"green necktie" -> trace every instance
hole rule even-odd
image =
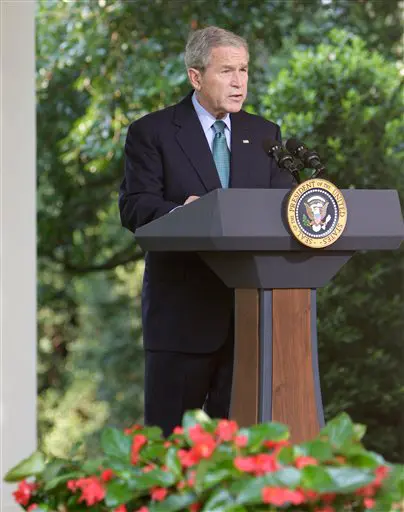
[[[213,142],[212,150],[213,156],[221,183],[223,188],[228,188],[229,184],[230,166],[230,152],[227,145],[226,137],[224,132],[226,125],[223,121],[216,121],[212,126],[215,133],[214,137]]]

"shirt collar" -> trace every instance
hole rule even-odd
[[[218,120],[214,116],[207,111],[199,102],[196,96],[195,90],[192,96],[192,102],[193,104],[199,119],[205,132],[212,127],[212,125]],[[225,124],[229,131],[231,131],[231,121],[229,113],[225,113],[227,114],[221,119]]]

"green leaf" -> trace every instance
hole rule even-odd
[[[82,471],[88,474],[92,474],[97,472],[101,470],[99,469],[105,467],[105,458],[103,457],[102,457],[90,460],[86,460],[81,467]]]
[[[122,432],[115,428],[107,427],[103,432],[101,438],[101,446],[105,454],[110,457],[124,460],[129,461],[130,457],[130,453],[131,445],[132,441],[130,437],[126,435]]]
[[[271,478],[275,480],[278,485],[282,487],[295,488],[300,484],[301,480],[301,471],[295,468],[291,467],[285,467],[271,474]]]
[[[338,487],[332,478],[328,473],[325,468],[317,466],[306,466],[301,470],[302,486],[303,488],[313,490],[319,492],[335,492]]]
[[[62,470],[70,472],[76,470],[72,467],[72,463],[70,461],[63,459],[56,459],[51,461],[46,465],[44,470],[42,474],[42,479],[47,482],[57,477]]]
[[[161,427],[151,426],[149,427],[145,427],[143,428],[141,433],[147,437],[149,441],[156,441],[163,440],[162,431]]]
[[[365,434],[366,434],[367,428],[365,425],[359,424],[354,424],[354,431],[355,437],[358,441],[362,440]]]
[[[215,512],[223,509],[224,506],[230,503],[233,504],[235,503],[231,494],[227,489],[220,488],[211,494],[209,498],[204,505],[202,510],[208,512]]]
[[[333,452],[329,443],[329,442],[318,439],[299,445],[295,449],[297,456],[301,455],[315,457],[318,461],[323,462],[329,460],[333,458]]]
[[[170,471],[177,477],[179,478],[181,476],[182,472],[182,467],[179,459],[177,455],[177,449],[174,447],[170,447],[167,452],[165,459],[165,465],[168,469]]]
[[[275,485],[274,478],[268,476],[255,478],[251,478],[243,483],[243,485],[236,485],[238,494],[236,500],[236,504],[253,504],[262,503],[262,490],[265,486],[270,485]],[[231,486],[229,491],[233,492],[235,489],[235,487]]]
[[[357,445],[353,445],[343,450],[344,454],[348,460],[348,464],[357,467],[372,469],[375,469],[380,463],[379,456],[370,452],[366,451],[363,447]]]
[[[349,441],[352,441],[354,438],[354,430],[352,421],[346,413],[343,413],[338,416],[329,422],[322,432],[327,434],[329,441],[333,447],[339,450]]]
[[[83,472],[79,472],[75,471],[77,472],[72,472],[61,475],[50,480],[45,483],[44,490],[47,491],[51,490],[57,487],[62,484],[64,484],[70,480],[77,479],[83,476]]]
[[[119,505],[126,503],[132,499],[134,495],[134,491],[129,488],[127,483],[115,481],[107,483],[107,491],[105,499],[105,502],[108,507],[116,507]]]
[[[286,465],[292,465],[295,459],[295,447],[291,446],[284,446],[279,452],[277,458],[280,463]]]
[[[254,425],[248,428],[240,429],[239,435],[247,436],[248,440],[248,446],[251,451],[254,451],[261,447],[263,442],[268,440],[275,441],[279,441],[288,439],[289,435],[287,427],[285,425],[278,423],[274,422],[272,423],[266,423]]]
[[[212,421],[207,414],[203,411],[198,409],[198,410],[189,411],[184,414],[182,422],[183,429],[188,429],[196,425],[196,424],[200,424],[205,427],[211,424]]]
[[[384,506],[384,510],[388,510],[387,505],[393,503],[402,503],[404,506],[404,465],[397,465],[393,467],[390,467],[390,471],[388,475],[384,481],[380,493],[378,493],[379,496],[377,500],[378,507],[376,507],[377,512],[382,509],[383,504]]]
[[[45,458],[42,453],[37,451],[27,458],[22,461],[7,472],[4,478],[4,481],[9,482],[17,482],[26,478],[30,476],[38,476],[44,471],[45,467]]]
[[[177,480],[175,476],[171,473],[160,469],[156,469],[146,473],[138,474],[134,479],[130,481],[130,485],[132,489],[137,490],[143,490],[150,489],[155,486],[162,487],[169,487],[174,484]]]
[[[334,482],[338,491],[346,493],[351,492],[370,483],[374,480],[375,476],[373,471],[368,470],[358,469],[347,467],[342,467],[340,468],[328,468],[327,472],[330,476]]]
[[[152,461],[161,460],[165,456],[166,452],[166,448],[161,444],[152,444],[150,445],[145,445],[145,446],[142,450],[141,454],[141,458],[144,459]]]
[[[170,496],[162,502],[158,503],[153,503],[148,506],[150,512],[176,512],[184,510],[190,505],[198,501],[197,496],[191,492],[187,492],[179,495],[174,495]]]

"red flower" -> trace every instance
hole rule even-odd
[[[281,506],[287,503],[291,503],[295,505],[298,505],[304,502],[305,500],[303,492],[296,490],[291,490],[283,488],[275,487],[264,487],[262,490],[262,498],[263,502],[277,506]]]
[[[171,447],[172,445],[173,444],[169,441],[165,441],[167,442],[164,442],[164,447],[167,448]]]
[[[201,506],[202,505],[198,502],[191,504],[189,508],[189,511],[192,512],[198,512],[200,510]]]
[[[141,508],[136,511],[137,512],[149,512],[149,511],[148,507],[144,506],[141,507]]]
[[[152,464],[150,464],[148,465],[143,468],[143,472],[146,473],[147,473],[155,469],[155,466]]]
[[[365,508],[369,509],[373,508],[375,504],[375,500],[370,498],[365,498],[364,501]]]
[[[186,482],[182,480],[180,481],[179,481],[176,487],[179,490],[181,490],[185,488],[186,486]]]
[[[240,448],[247,446],[248,442],[248,440],[247,436],[243,435],[239,435],[241,436],[236,436],[234,440],[235,445]]]
[[[366,497],[364,498],[369,498],[373,497],[376,492],[377,486],[374,484],[370,484],[368,485],[356,490],[355,493],[356,495]]]
[[[192,450],[187,451],[189,450],[180,449],[177,454],[182,466],[185,467],[190,467],[198,463],[200,459],[200,457]]]
[[[235,457],[234,462],[235,467],[241,471],[246,472],[251,472],[258,476],[262,475],[268,472],[273,472],[279,469],[279,466],[274,456],[267,454],[259,454],[255,456],[245,457]]]
[[[127,509],[125,505],[123,504],[115,508],[113,512],[127,512]]]
[[[311,490],[305,490],[303,491],[305,496],[306,500],[315,500],[319,497],[319,493],[315,491]]]
[[[131,427],[127,428],[124,429],[124,433],[127,435],[132,435],[134,431],[140,430],[142,427],[141,425],[137,424],[136,424]]]
[[[103,482],[107,482],[109,481],[115,476],[113,471],[111,470],[113,469],[105,469],[101,474],[101,479]]]
[[[235,421],[229,420],[220,420],[216,428],[215,432],[218,437],[221,441],[231,441],[238,430],[238,425]]]
[[[324,501],[324,503],[329,504],[333,503],[333,501],[335,501],[337,495],[335,494],[337,493],[324,493],[321,497],[322,501]]]
[[[216,447],[215,441],[214,441],[212,437],[211,439],[207,438],[205,441],[197,444],[190,450],[194,452],[194,453],[199,459],[204,458],[209,458],[212,454],[214,451]]]
[[[75,480],[69,480],[67,483],[67,487],[70,491],[75,492],[77,489],[77,485]]]
[[[246,472],[251,472],[255,470],[255,461],[254,457],[236,457],[234,460],[234,466],[241,471]]]
[[[178,450],[178,456],[183,467],[190,467],[198,463],[201,459],[210,457],[216,448],[216,444],[212,435],[204,431],[200,425],[196,425],[188,430],[191,440],[195,445],[189,450]]]
[[[35,483],[28,483],[25,479],[19,483],[17,490],[12,493],[17,503],[24,506],[27,506],[30,500],[33,493],[38,487]]]
[[[255,472],[256,475],[261,475],[268,472],[273,472],[279,470],[279,465],[274,456],[266,454],[259,454],[255,456],[255,463],[256,467]]]
[[[215,444],[215,441],[212,435],[204,430],[201,425],[197,424],[195,425],[189,429],[188,433],[191,440],[194,444]]]
[[[82,489],[82,494],[79,500],[79,503],[85,501],[88,506],[91,506],[103,500],[105,496],[106,492],[103,486],[101,481],[95,477],[89,477],[87,478],[81,478],[76,481],[76,487]]]
[[[295,466],[299,469],[301,469],[309,465],[318,465],[318,461],[314,458],[309,456],[300,456],[295,459]]]
[[[268,448],[272,449],[272,448],[280,450],[279,449],[286,446],[289,446],[289,441],[285,440],[276,441],[268,440],[269,441],[264,441],[263,445]]]
[[[151,491],[151,496],[154,501],[163,501],[167,495],[168,494],[168,490],[165,488],[154,487]]]
[[[376,477],[374,483],[376,486],[380,486],[382,482],[387,476],[389,472],[389,468],[386,466],[378,466],[375,471]]]
[[[131,449],[131,463],[135,465],[138,461],[138,454],[142,447],[143,446],[147,443],[147,437],[141,434],[138,434],[133,437]]]
[[[30,512],[38,508],[38,504],[34,503],[32,504],[27,508],[27,512]]]
[[[178,426],[174,428],[173,433],[178,435],[182,435],[184,432],[184,431],[183,427]]]
[[[195,485],[196,471],[191,471],[187,480],[187,482],[188,486],[193,487]]]

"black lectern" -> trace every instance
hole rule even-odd
[[[300,442],[314,437],[324,422],[317,361],[316,306],[315,289],[327,284],[357,250],[391,250],[398,249],[404,237],[404,225],[397,191],[390,190],[342,190],[348,208],[348,220],[344,234],[331,246],[319,250],[303,246],[293,238],[286,223],[284,211],[289,191],[272,189],[218,189],[192,203],[146,225],[136,231],[136,238],[145,251],[195,251],[223,281],[226,285],[235,289],[236,346],[231,415],[243,426],[269,420],[282,422],[289,426],[293,442]]]

